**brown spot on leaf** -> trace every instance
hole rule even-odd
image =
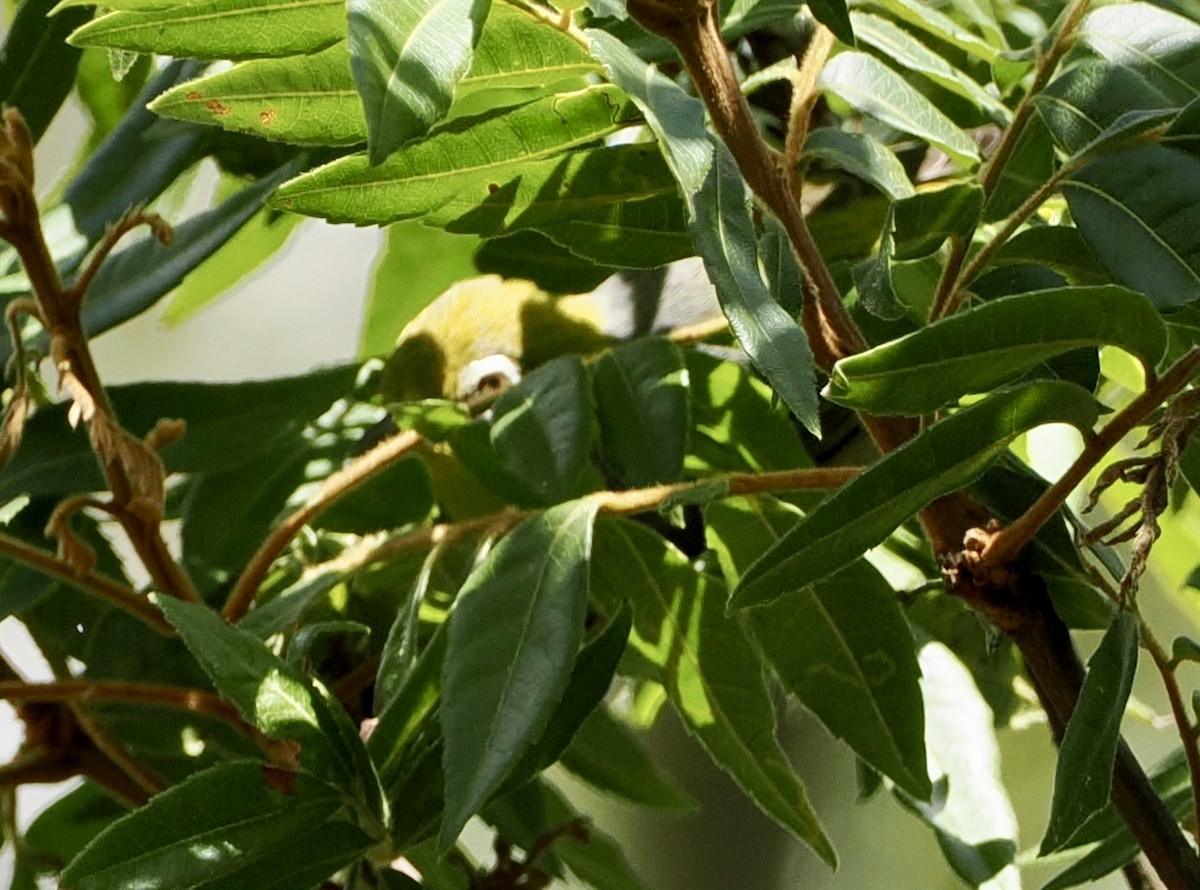
[[[202,99],[203,95],[198,91],[189,91],[185,96],[186,100],[195,101]]]
[[[230,109],[217,100],[214,99],[207,102],[205,107],[216,115],[224,115],[229,113]]]
[[[266,127],[271,125],[277,113],[276,109],[272,108],[267,108],[259,114],[259,121],[262,126]]]
[[[494,183],[488,183],[487,187],[489,194],[495,194],[500,188],[498,184]]]

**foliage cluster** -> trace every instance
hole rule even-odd
[[[652,724],[665,703],[763,811],[834,867],[838,857],[774,734],[776,692],[794,697],[862,760],[863,794],[889,793],[931,826],[952,870],[969,886],[1019,887],[1021,863],[1054,852],[1071,862],[1048,886],[1069,887],[1121,868],[1136,887],[1151,869],[1170,888],[1200,887],[1200,861],[1180,825],[1196,826],[1200,754],[1178,667],[1200,659],[1200,644],[1182,633],[1167,648],[1141,617],[1137,592],[1166,512],[1200,485],[1195,374],[1200,365],[1200,16],[1191,2],[1092,5],[1085,1],[769,0],[592,0],[578,9],[504,0],[111,0],[21,0],[0,61],[0,98],[9,106],[0,140],[0,279],[12,337],[1,451],[0,614],[23,622],[57,676],[34,684],[0,658],[0,698],[16,703],[27,732],[18,758],[0,770],[6,807],[21,783],[88,778],[17,837],[5,820],[22,890],[46,874],[77,890],[138,887],[539,888],[560,875],[601,890],[643,887],[615,844],[586,823],[543,773],[554,763],[604,792],[640,805],[675,809],[690,804],[628,729]],[[169,314],[185,318],[279,250],[301,215],[390,228],[364,321],[362,358],[386,354],[402,326],[450,282],[485,271],[533,280],[552,293],[585,292],[618,268],[651,268],[699,254],[750,369],[669,337],[647,337],[534,367],[482,415],[446,401],[384,404],[375,361],[266,382],[102,384],[87,341],[169,296]],[[1022,853],[995,760],[994,729],[1039,706],[1061,744],[1050,824],[1038,850]],[[1141,653],[1159,672],[1179,735],[1178,752],[1146,776],[1120,737],[1121,720]],[[94,125],[75,172],[37,204],[31,149],[73,89]],[[1050,423],[1074,426],[1084,447],[1053,485],[1030,470],[1023,434]],[[172,228],[150,210],[176,202],[204,158],[223,171],[222,199]],[[495,866],[465,865],[460,832],[476,816],[497,834]],[[1086,480],[1110,517],[1089,529],[1066,500]],[[843,466],[845,429],[864,429],[878,448],[867,467]],[[1069,629],[1104,630],[1085,672]],[[56,405],[38,371],[46,355],[67,398]],[[1137,487],[1124,507],[1105,494],[1120,482]],[[143,224],[156,237],[116,246]],[[162,523],[178,524],[180,547],[168,546]],[[1018,697],[1024,668],[1038,701]]]

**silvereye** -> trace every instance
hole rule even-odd
[[[383,372],[380,390],[386,401],[410,401],[425,398],[445,398],[469,402],[485,401],[519,381],[521,374],[557,356],[573,352],[590,353],[619,340],[650,333],[660,333],[720,317],[720,307],[699,258],[689,258],[658,269],[623,272],[608,278],[590,293],[554,298],[527,280],[506,280],[493,275],[461,281],[442,294],[404,328]]]

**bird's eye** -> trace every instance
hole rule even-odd
[[[521,372],[516,362],[510,357],[498,354],[474,361],[465,366],[459,376],[458,398],[474,405],[488,404],[521,380]]]

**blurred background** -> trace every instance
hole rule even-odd
[[[677,722],[665,718],[648,739],[667,768],[702,805],[701,815],[647,815],[598,798],[564,777],[565,786],[599,824],[625,842],[631,860],[654,890],[771,890],[775,888],[936,890],[962,886],[947,870],[931,832],[883,791],[865,803],[856,802],[855,759],[798,706],[784,708],[781,736],[841,857],[841,868],[833,874],[813,855],[763,818],[741,792],[688,740]],[[354,358],[359,340],[361,319],[380,231],[304,221],[286,249],[246,281],[180,325],[165,324],[160,306],[96,340],[94,351],[103,377],[111,384],[152,379],[232,380],[287,375]],[[1044,724],[1000,731],[1004,774],[1020,823],[1024,848],[1036,845],[1044,826],[1053,781],[1051,744]],[[1167,593],[1166,597],[1143,595],[1164,604],[1155,619],[1169,640],[1171,626],[1190,627],[1175,608],[1194,609],[1194,592],[1181,584],[1200,547],[1181,521],[1158,547],[1177,556],[1163,560],[1168,575],[1149,578],[1145,587]],[[85,131],[81,113],[69,103],[38,147],[42,191],[50,193],[75,160]],[[1172,747],[1173,729],[1156,728],[1151,716],[1168,710],[1152,677],[1142,676],[1136,692],[1144,706],[1142,716],[1128,718],[1127,734],[1147,766]],[[47,674],[14,619],[0,623],[0,644],[32,678]],[[8,707],[0,703],[0,758],[8,759],[20,743],[20,729]],[[20,812],[24,824],[62,788],[40,787],[22,789]],[[203,197],[217,181],[214,170],[201,170],[192,193]],[[1054,870],[1042,868],[1026,872],[1025,886],[1038,887]],[[1112,877],[1097,887],[1122,888],[1124,881]],[[1052,439],[1046,447],[1053,459],[1056,446]],[[0,887],[8,884],[0,862]]]

